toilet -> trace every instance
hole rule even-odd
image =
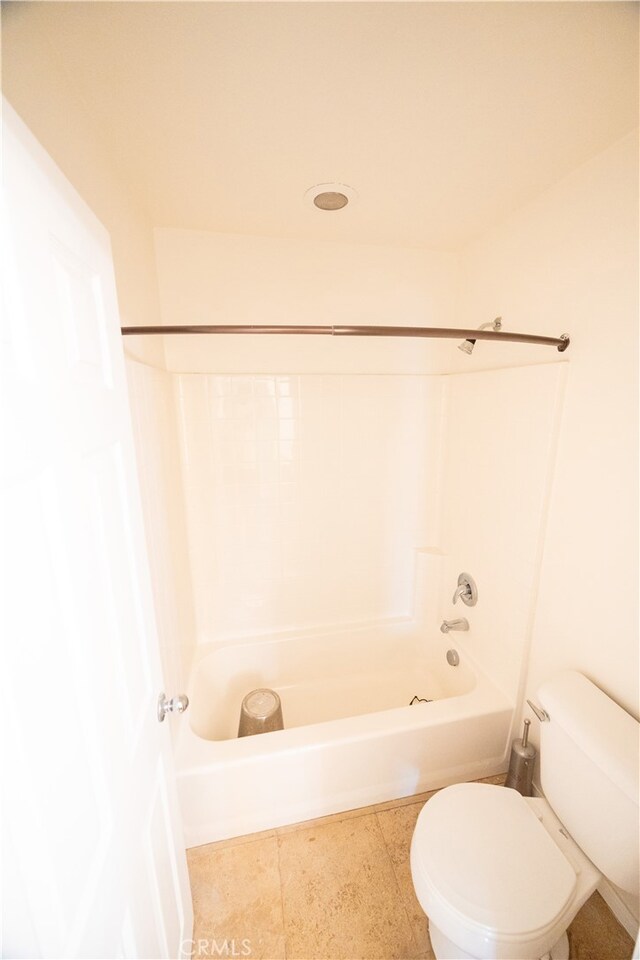
[[[581,673],[566,670],[542,685],[537,695],[549,719],[540,723],[540,776],[545,798],[526,798],[510,788],[479,783],[461,783],[441,790],[425,804],[416,824],[411,847],[411,869],[416,896],[428,917],[432,947],[437,960],[540,960],[569,960],[567,927],[604,876],[623,890],[639,894],[639,822],[638,767],[640,725]]]

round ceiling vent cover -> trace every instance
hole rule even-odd
[[[341,192],[325,191],[315,196],[313,201],[315,206],[323,210],[337,210],[342,208],[347,205],[349,201],[347,196]]]
[[[305,199],[311,202],[315,208],[327,211],[333,211],[342,209],[355,200],[357,196],[356,191],[347,185],[339,183],[319,183],[305,192]]]

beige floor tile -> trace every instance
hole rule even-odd
[[[415,823],[424,804],[437,790],[420,795],[358,809],[315,820],[190,849],[188,857],[195,912],[194,959],[223,955],[240,955],[248,940],[251,960],[344,960],[434,960],[429,941],[427,920],[415,896],[410,870],[409,851]],[[634,944],[598,894],[593,895],[576,917],[569,930],[572,960],[630,960]],[[482,780],[500,785],[505,774]]]
[[[290,960],[365,960],[403,958],[414,958],[420,955],[396,880],[392,864],[375,813],[360,817],[343,820],[278,835],[287,954]]]
[[[410,866],[410,845],[417,818],[424,806],[424,801],[413,804],[378,812],[377,816],[394,869],[405,907],[410,920],[416,941],[422,951],[427,951],[426,956],[432,956],[428,932],[428,920],[415,895]]]
[[[585,904],[576,916],[569,928],[570,954],[572,960],[630,960],[634,945],[632,939],[617,921],[601,896],[596,892]]]
[[[254,841],[219,847],[215,844],[189,849],[188,862],[194,907],[194,958],[227,955],[245,955],[248,948],[251,960],[284,960],[285,953],[277,838],[270,837]]]

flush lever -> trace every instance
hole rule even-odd
[[[549,714],[542,708],[536,706],[531,700],[527,699],[528,704],[540,722],[546,722],[550,720]]]
[[[188,696],[184,695],[176,696],[168,700],[164,692],[159,695],[157,706],[157,717],[159,722],[163,722],[168,713],[183,713],[187,708],[189,704]]]

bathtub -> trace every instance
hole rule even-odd
[[[200,648],[189,687],[190,707],[181,718],[176,750],[178,785],[187,846],[194,846],[410,795],[504,771],[513,705],[461,651],[458,667],[447,664],[446,650],[457,645],[452,637],[427,638],[414,622],[400,622],[329,633]],[[237,739],[240,701],[249,690],[263,686],[275,689],[281,697],[285,730]],[[408,705],[414,696],[428,701]]]

